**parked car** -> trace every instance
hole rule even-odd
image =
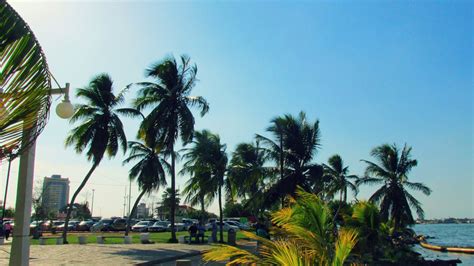
[[[76,230],[79,231],[90,231],[90,229],[94,224],[95,222],[91,220],[87,220],[85,221],[81,221],[77,226]]]
[[[74,231],[76,230],[78,225],[81,222],[79,221],[69,221],[67,230],[70,231]],[[60,230],[58,231],[64,230],[65,223],[62,224],[58,226],[57,226],[56,230]]]
[[[155,222],[156,221],[141,221],[131,227],[132,231],[137,232],[146,232],[148,231],[148,227],[152,226]]]
[[[163,232],[168,230],[168,227],[170,223],[166,221],[158,221],[153,224],[153,225],[148,227],[148,231],[151,232]]]
[[[240,230],[238,226],[232,225],[227,222],[223,222],[223,230],[225,231],[229,231],[231,229],[235,231],[239,231]],[[212,230],[212,223],[208,223],[206,226],[206,230]],[[219,231],[220,229],[220,222],[216,222],[216,224]]]
[[[113,222],[115,220],[109,219],[103,219],[93,225],[90,229],[90,231],[96,232],[99,231],[110,231],[110,226]]]
[[[233,221],[227,221],[225,222],[231,225],[237,226],[239,229],[244,230],[248,230],[251,228],[248,225],[240,223],[241,222]]]
[[[127,221],[126,219],[118,218],[120,219],[115,219],[111,225],[110,226],[110,230],[113,231],[125,231],[127,225]]]
[[[176,233],[178,231],[185,231],[187,230],[187,226],[183,223],[175,223],[175,229]],[[171,233],[171,224],[169,224],[168,227],[167,231],[170,231]]]

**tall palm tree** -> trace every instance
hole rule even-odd
[[[287,122],[286,116],[284,117],[277,117],[271,120],[271,124],[266,131],[270,132],[276,140],[276,141],[258,134],[256,136],[257,141],[262,141],[263,144],[267,145],[267,152],[272,159],[278,163],[279,180],[284,180],[285,170],[285,163],[284,142],[285,126]],[[285,196],[284,194],[281,198],[281,202],[283,208],[284,206],[284,202]]]
[[[245,199],[254,195],[265,189],[265,180],[269,174],[269,170],[265,165],[267,157],[264,151],[259,146],[259,140],[255,144],[251,143],[239,143],[233,153],[229,164],[228,175],[228,179],[230,180],[233,192],[237,194],[236,195]]]
[[[281,199],[283,204],[286,195],[295,195],[296,189],[299,185],[306,190],[310,191],[313,185],[321,179],[323,171],[321,166],[312,162],[317,150],[320,145],[320,138],[319,121],[312,123],[308,123],[304,112],[300,112],[297,117],[288,114],[278,119],[279,126],[278,130],[281,131],[283,148],[269,139],[259,136],[258,138],[264,141],[268,147],[269,154],[283,154],[283,160],[284,167],[283,171],[280,169],[280,177],[266,192],[264,203],[266,205],[273,204],[277,199]],[[284,173],[282,178],[281,173]],[[273,156],[274,160],[277,158]]]
[[[200,131],[196,131],[192,143],[192,147],[184,149],[185,153],[182,158],[186,161],[183,167],[185,171],[192,174],[200,174],[201,182],[205,186],[201,188],[209,201],[212,201],[217,195],[219,204],[220,228],[220,241],[223,241],[223,230],[222,226],[223,222],[222,199],[222,190],[225,185],[225,176],[227,164],[226,146],[220,142],[220,137],[216,134],[214,134],[207,130]]]
[[[338,192],[340,193],[340,201],[346,203],[347,201],[347,191],[348,187],[355,195],[358,191],[356,185],[349,180],[352,179],[357,180],[357,175],[349,175],[349,166],[344,166],[344,162],[340,156],[336,154],[332,156],[328,159],[328,165],[324,164],[323,165],[324,170],[324,174],[330,181],[332,189],[332,194]]]
[[[143,196],[147,193],[157,190],[162,186],[166,186],[165,172],[170,169],[168,163],[164,160],[162,155],[156,145],[149,145],[139,142],[131,141],[128,143],[129,157],[123,161],[123,165],[134,161],[138,161],[129,171],[129,177],[131,181],[136,179],[141,191],[134,204],[130,214],[127,220],[127,225],[125,235],[127,236],[129,232],[131,219],[134,215],[138,204]]]
[[[201,116],[205,115],[209,109],[209,105],[203,97],[199,96],[190,96],[191,90],[195,86],[196,80],[197,69],[196,65],[191,65],[189,56],[181,56],[181,65],[173,57],[164,59],[164,60],[153,65],[146,71],[146,77],[155,78],[158,83],[146,82],[138,83],[141,87],[138,93],[138,97],[134,102],[135,108],[142,110],[148,107],[153,107],[152,111],[146,116],[140,126],[140,134],[144,137],[146,142],[152,141],[161,145],[168,151],[171,157],[171,186],[172,192],[175,191],[175,165],[176,161],[175,144],[179,135],[184,143],[191,141],[193,134],[195,121],[189,107],[196,106],[200,111]],[[171,207],[171,237],[170,241],[177,242],[176,235],[174,228],[175,218],[175,206]]]
[[[125,110],[116,108],[124,101],[124,90],[115,96],[113,93],[113,84],[112,80],[108,74],[101,74],[92,79],[88,86],[77,90],[76,96],[85,100],[86,104],[77,105],[77,110],[70,120],[71,124],[81,120],[81,124],[73,128],[66,140],[66,146],[73,146],[77,153],[86,152],[87,159],[92,162],[92,166],[77,189],[72,196],[69,206],[74,206],[76,198],[83,188],[103,158],[105,153],[110,157],[115,156],[120,148],[125,152],[127,148],[127,141],[121,120],[118,114]],[[72,208],[68,208],[65,223],[63,234],[63,241],[67,244],[67,230]]]
[[[361,160],[368,164],[365,172],[365,176],[356,182],[357,185],[366,184],[372,185],[377,184],[383,185],[370,197],[370,201],[379,204],[381,216],[384,221],[393,220],[395,229],[400,229],[407,225],[415,223],[410,207],[414,208],[420,218],[424,218],[424,212],[419,201],[406,190],[409,189],[420,191],[426,195],[430,195],[431,191],[428,187],[421,183],[413,182],[408,181],[408,175],[412,168],[417,165],[417,160],[411,158],[411,153],[412,148],[405,145],[401,151],[394,145],[385,144],[375,148],[371,151],[371,155],[376,158],[376,162],[372,162],[367,160]]]

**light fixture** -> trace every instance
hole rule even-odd
[[[67,119],[73,116],[74,112],[74,108],[69,99],[69,88],[70,84],[66,82],[66,87],[64,88],[55,89],[51,90],[52,94],[57,94],[59,93],[64,94],[64,98],[62,102],[57,105],[56,110],[57,115],[61,118],[66,119]]]

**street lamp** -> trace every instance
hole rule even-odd
[[[15,233],[13,238],[10,259],[10,265],[28,265],[29,261],[29,237],[32,201],[33,182],[36,141],[34,141],[27,149],[23,151],[20,157],[18,178],[17,193],[15,211]],[[58,116],[65,119],[70,118],[74,113],[74,109],[69,100],[69,83],[63,88],[50,89],[51,95],[64,94],[64,100],[60,103],[56,109]],[[24,130],[22,138],[23,138],[22,145],[27,144],[34,129],[34,127],[31,129]]]

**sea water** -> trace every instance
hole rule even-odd
[[[416,224],[413,228],[418,235],[422,235],[432,237],[427,239],[428,244],[455,247],[474,247],[474,224]],[[462,265],[474,265],[474,254],[469,254],[445,252],[439,252],[425,249],[418,245],[416,245],[413,250],[420,253],[427,259],[433,260],[436,259],[459,259],[462,261]]]

